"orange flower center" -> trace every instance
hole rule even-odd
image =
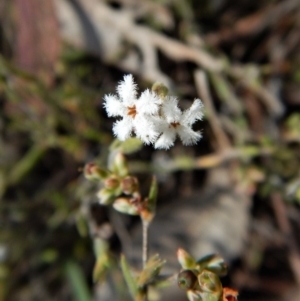
[[[134,105],[131,107],[127,107],[128,110],[127,115],[132,117],[134,119],[137,113],[136,108],[136,106]]]
[[[169,124],[171,125],[169,126],[173,126],[171,127],[175,128],[181,124],[178,122],[173,122]]]

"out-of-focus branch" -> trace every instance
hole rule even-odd
[[[215,58],[203,50],[190,47],[178,41],[167,37],[144,26],[135,24],[131,14],[127,11],[118,11],[111,8],[101,1],[91,0],[80,0],[74,1],[56,0],[57,11],[61,24],[62,35],[69,41],[74,44],[100,56],[104,60],[112,64],[120,66],[128,71],[136,73],[141,75],[145,78],[154,81],[160,80],[165,82],[170,83],[170,79],[159,70],[157,58],[157,50],[161,51],[170,58],[176,61],[193,61],[198,65],[210,70],[222,70],[224,64],[222,60]],[[124,40],[131,43],[136,46],[142,54],[142,61],[135,49],[131,49],[126,53],[122,52]]]
[[[299,0],[286,0],[270,6],[267,8],[249,16],[243,17],[239,20],[235,21],[234,26],[230,26],[230,28],[222,28],[222,30],[218,32],[207,34],[206,38],[210,44],[217,45],[223,42],[228,42],[237,38],[242,37],[249,36],[253,34],[260,32],[266,28],[275,24],[284,16],[288,13],[298,8],[299,8]]]
[[[116,10],[108,6],[105,1],[89,0],[55,0],[57,11],[61,26],[61,33],[67,41],[100,57],[107,63],[114,65],[128,72],[134,73],[152,82],[159,81],[172,88],[172,79],[161,71],[158,60],[158,51],[160,51],[169,58],[177,62],[184,61],[194,62],[198,67],[214,73],[221,73],[231,78],[234,82],[238,82],[252,93],[265,104],[271,115],[277,116],[283,114],[283,109],[278,99],[266,88],[259,81],[260,73],[250,73],[246,71],[250,68],[246,66],[230,64],[225,59],[212,55],[205,50],[199,47],[194,47],[168,37],[145,26],[137,24],[136,25],[134,15],[127,10]]]
[[[204,103],[207,115],[207,118],[213,132],[217,141],[217,147],[220,152],[225,150],[229,148],[231,144],[226,134],[223,130],[221,124],[220,119],[219,119],[213,104],[213,101],[210,94],[206,76],[205,72],[200,70],[196,70],[194,74],[197,91],[201,98]]]

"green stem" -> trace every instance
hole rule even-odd
[[[13,168],[8,175],[8,184],[11,185],[16,185],[33,169],[44,154],[46,150],[46,146],[35,145],[30,149],[29,149],[25,155],[15,164]]]

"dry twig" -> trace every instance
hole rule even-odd
[[[213,104],[213,101],[210,94],[206,76],[205,72],[200,70],[196,70],[194,74],[197,90],[205,106],[209,123],[217,141],[217,147],[219,151],[223,151],[231,147],[231,144],[226,134],[223,130],[219,119]]]

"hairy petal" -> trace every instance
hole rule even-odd
[[[132,120],[131,118],[127,118],[123,117],[125,118],[114,123],[113,128],[113,132],[116,137],[120,140],[123,141],[130,137],[133,129],[133,125]]]
[[[163,132],[156,142],[154,146],[157,149],[168,149],[174,145],[174,142],[176,138],[176,130],[172,128],[168,128]]]
[[[137,92],[137,86],[133,79],[133,76],[130,74],[124,76],[124,80],[120,82],[117,88],[117,91],[120,98],[126,106],[131,106],[135,104]]]
[[[138,112],[144,114],[155,114],[157,113],[159,109],[159,105],[162,101],[156,94],[148,89],[146,89],[141,95],[139,99],[136,104]]]
[[[139,116],[137,119],[136,117],[133,123],[134,123],[135,130],[136,136],[142,140],[145,144],[150,144],[155,142],[159,134],[159,133],[156,128],[154,123],[150,119],[145,116]]]
[[[192,129],[186,126],[179,126],[177,131],[179,136],[181,140],[184,145],[192,145],[197,143],[202,137],[201,133],[193,131]]]
[[[168,123],[180,121],[182,113],[178,106],[178,100],[174,97],[167,97],[163,102],[162,107],[162,111],[165,118]]]
[[[121,102],[116,96],[112,95],[105,95],[104,98],[104,102],[103,106],[104,106],[107,112],[108,117],[111,117],[122,116],[125,114],[126,110],[124,106]]]
[[[193,103],[190,108],[185,111],[182,115],[182,123],[190,126],[190,125],[194,124],[197,120],[202,120],[203,116],[203,105],[200,99],[196,99]]]

